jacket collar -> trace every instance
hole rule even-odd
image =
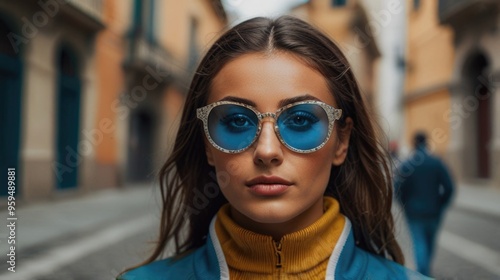
[[[342,258],[352,258],[354,251],[354,240],[352,240],[351,228],[351,224],[348,218],[344,216],[345,220],[342,232],[333,250],[328,262],[326,273],[326,279],[330,280],[334,280],[341,254],[343,255]],[[215,226],[217,215],[212,220],[209,228],[208,247],[208,252],[211,252],[212,258],[215,257],[218,263],[216,266],[219,271],[221,280],[229,280],[229,269],[219,240],[216,233]],[[351,236],[349,244],[351,246],[346,246],[347,243]],[[348,248],[350,252],[345,252],[346,247]]]

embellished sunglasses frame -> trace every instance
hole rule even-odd
[[[203,128],[208,141],[217,149],[226,153],[239,153],[244,151],[254,144],[257,138],[259,137],[264,119],[269,117],[274,119],[274,130],[281,143],[289,149],[298,153],[311,153],[316,151],[323,147],[329,139],[334,125],[335,120],[339,120],[342,114],[342,109],[338,109],[323,102],[314,100],[308,100],[306,101],[300,101],[289,104],[278,109],[275,113],[269,112],[262,113],[252,106],[242,103],[230,101],[220,101],[209,104],[196,110],[197,118],[203,122]],[[324,141],[316,147],[311,149],[303,150],[295,148],[286,143],[281,134],[277,122],[279,117],[282,112],[292,107],[305,104],[314,104],[319,106],[326,112],[328,119],[328,131]],[[222,105],[237,105],[248,109],[255,113],[259,122],[257,130],[251,142],[246,146],[240,149],[234,150],[226,149],[217,145],[210,135],[208,124],[208,117],[213,109]]]

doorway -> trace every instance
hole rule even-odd
[[[57,77],[56,126],[56,158],[58,166],[56,169],[56,187],[59,189],[75,188],[78,184],[78,170],[82,159],[78,148],[80,124],[81,82],[78,73],[78,68],[75,54],[68,46],[62,46],[57,54]]]
[[[1,99],[0,106],[0,167],[0,179],[3,185],[7,183],[7,168],[16,168],[16,185],[19,186],[20,172],[19,167],[19,155],[21,127],[21,113],[22,63],[19,53],[15,51],[9,40],[5,40],[12,31],[8,24],[0,18],[0,38],[5,38],[0,41],[0,95]],[[8,187],[0,187],[0,196],[7,196]],[[19,187],[16,190],[16,194],[19,194]]]
[[[466,135],[472,135],[468,142],[473,154],[473,162],[475,162],[475,178],[486,179],[491,178],[490,148],[492,132],[492,94],[488,80],[488,71],[489,63],[487,57],[481,52],[476,52],[469,56],[465,64],[464,74],[466,81],[470,85],[466,88],[470,89],[468,95],[472,96],[477,103],[477,109],[472,112],[472,117],[470,121],[471,125],[469,127],[471,131]],[[470,96],[468,99],[471,100]]]

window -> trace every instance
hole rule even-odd
[[[133,36],[144,37],[150,42],[154,42],[154,30],[155,10],[154,1],[150,0],[135,0],[133,3],[133,11],[132,32]]]
[[[338,7],[345,6],[347,1],[348,0],[332,0],[332,6],[334,7]]]
[[[418,10],[420,6],[420,0],[413,0],[413,8],[414,10]]]

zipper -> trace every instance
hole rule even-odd
[[[275,241],[274,244],[275,248],[276,260],[277,278],[277,279],[281,279],[282,258],[282,245],[280,241]]]
[[[280,269],[282,266],[282,254],[281,249],[282,251],[282,246],[281,242],[278,241],[274,243],[275,247],[276,258],[277,258],[276,264],[276,268]]]

